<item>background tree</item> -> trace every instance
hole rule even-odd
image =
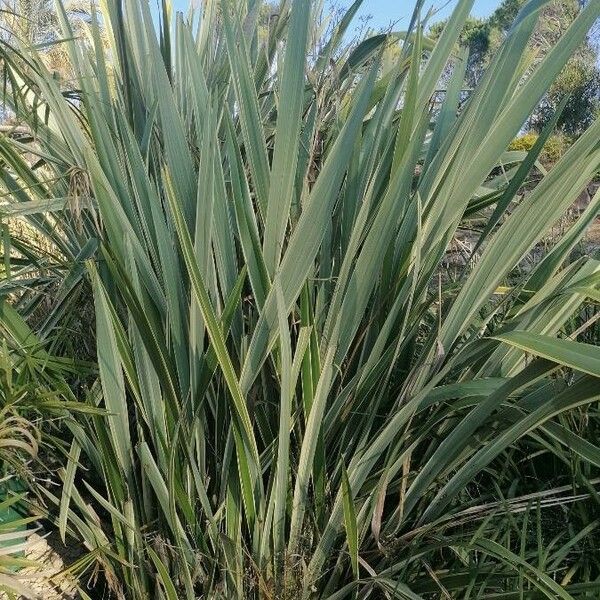
[[[593,31],[574,54],[529,119],[527,127],[539,132],[550,118],[565,95],[570,97],[557,124],[558,128],[571,135],[580,134],[592,121],[600,105],[600,76],[598,48]],[[487,19],[470,18],[466,23],[460,38],[460,44],[469,48],[469,54],[466,77],[467,84],[472,87],[477,84],[508,32],[513,21],[525,0],[504,0]],[[565,32],[585,3],[578,0],[551,0],[542,10],[538,23],[529,43],[529,55],[523,58],[531,63],[530,69],[537,65]],[[443,21],[432,25],[429,33],[432,38],[438,38],[447,21]]]

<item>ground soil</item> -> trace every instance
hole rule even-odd
[[[74,579],[64,572],[66,567],[80,556],[80,552],[77,548],[64,545],[56,532],[47,535],[35,533],[28,537],[30,544],[25,553],[25,559],[36,562],[39,566],[24,568],[13,576],[18,579],[20,583],[37,595],[42,600],[76,600],[80,597],[76,590]],[[8,598],[6,594],[0,592],[0,600]]]

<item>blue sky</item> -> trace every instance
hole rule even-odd
[[[398,22],[399,27],[408,22],[414,5],[414,0],[364,0],[359,13],[363,17],[369,15],[371,18],[369,22],[372,27],[376,29],[387,26],[392,22]],[[442,8],[434,20],[438,20],[448,16],[457,0],[426,0],[424,5],[427,10],[431,6]],[[472,14],[476,16],[488,16],[502,0],[475,0]],[[188,6],[189,0],[173,0],[174,9],[185,11]],[[342,5],[350,6],[351,0],[342,0]]]
[[[407,23],[410,18],[414,4],[412,1],[392,0],[364,0],[360,10],[360,15],[371,15],[370,24],[375,28],[385,27],[394,22],[400,19],[399,24]],[[472,14],[476,16],[488,16],[499,4],[501,0],[475,0]],[[424,6],[426,10],[431,6],[436,8],[440,7],[440,13],[432,20],[438,20],[448,16],[456,2],[445,0],[426,0]]]

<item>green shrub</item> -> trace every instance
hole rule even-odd
[[[35,365],[63,365],[68,373],[48,375],[69,418],[68,453],[56,453],[65,466],[37,489],[62,536],[82,542],[90,552],[76,567],[95,566],[118,598],[421,598],[491,596],[568,598],[597,590],[599,560],[594,517],[600,449],[573,425],[600,396],[598,348],[571,340],[570,318],[598,293],[599,262],[588,258],[564,265],[600,200],[533,270],[518,269],[522,260],[567,209],[598,168],[600,121],[593,124],[517,207],[503,214],[526,179],[528,168],[510,170],[510,186],[480,193],[546,89],[599,16],[600,2],[589,2],[565,36],[524,80],[517,76],[537,12],[526,6],[468,102],[461,104],[464,69],[451,55],[473,2],[461,0],[432,50],[425,50],[417,14],[390,71],[382,71],[379,59],[387,43],[399,43],[397,34],[372,36],[347,52],[341,46],[355,6],[326,39],[320,39],[312,2],[289,0],[265,22],[254,2],[208,2],[200,26],[163,12],[157,27],[146,3],[106,4],[108,13],[91,20],[89,35],[78,39],[64,20],[62,32],[77,79],[65,91],[45,68],[41,48],[3,48],[11,108],[36,135],[24,143],[0,137],[0,184],[12,218],[25,218],[59,250],[38,252],[16,237],[9,241],[20,255],[7,266],[12,283],[28,289],[30,303],[15,307],[20,321],[0,320],[11,349]],[[496,203],[499,209],[479,238],[483,252],[454,279],[444,270],[448,252],[472,211]],[[77,298],[93,293],[97,368],[77,366],[64,339],[79,314]],[[32,330],[26,322],[32,304],[51,286],[55,286],[49,316]],[[431,123],[431,101],[449,62],[455,66],[441,107]],[[35,166],[22,157],[27,150],[37,154]]]
[[[571,139],[563,134],[555,134],[549,138],[544,146],[542,154],[542,161],[553,164],[559,160],[572,143]]]
[[[557,133],[549,136],[544,145],[539,159],[545,164],[552,165],[558,161],[570,146],[573,143],[571,138],[561,133]],[[516,138],[509,144],[508,149],[512,151],[530,151],[539,137],[537,133],[529,132]]]
[[[509,151],[530,151],[539,137],[537,133],[529,132],[525,134],[518,137],[511,141],[508,147]]]

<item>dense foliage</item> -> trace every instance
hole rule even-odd
[[[202,15],[173,16],[166,1],[156,18],[145,1],[106,0],[78,25],[78,35],[60,2],[57,14],[69,66],[62,74],[49,71],[44,48],[15,36],[1,46],[6,101],[18,128],[0,135],[3,247],[0,323],[5,363],[1,402],[28,420],[44,415],[38,463],[27,462],[31,507],[56,525],[63,539],[86,550],[73,569],[82,576],[82,598],[110,592],[117,598],[514,598],[593,598],[600,588],[598,412],[600,361],[594,305],[600,300],[600,260],[571,254],[600,209],[600,192],[554,246],[532,266],[525,259],[591,181],[600,166],[600,120],[586,131],[526,195],[520,194],[562,109],[562,105],[527,152],[506,150],[600,16],[600,0],[590,0],[535,67],[523,59],[546,1],[530,0],[522,7],[475,88],[464,98],[466,54],[454,52],[474,1],[460,0],[434,45],[422,35],[428,25],[418,5],[406,31],[372,36],[344,51],[345,35],[360,0],[324,39],[318,27],[317,6],[308,0],[283,0],[278,11],[266,13],[258,0],[209,0]]]
[[[579,134],[593,122],[600,110],[600,81],[598,24],[596,25],[582,43],[574,52],[539,104],[532,113],[525,126],[539,132],[551,119],[565,96],[569,96],[566,105],[562,111],[557,124],[567,135]],[[469,86],[475,85],[483,75],[492,58],[498,50],[509,31],[518,12],[526,4],[525,0],[503,0],[488,18],[468,18],[459,39],[460,44],[468,49],[466,80]],[[528,49],[523,58],[534,66],[562,36],[585,4],[587,0],[549,0],[541,11],[540,17],[528,43]],[[436,39],[444,27],[445,21],[432,24],[429,34]]]

